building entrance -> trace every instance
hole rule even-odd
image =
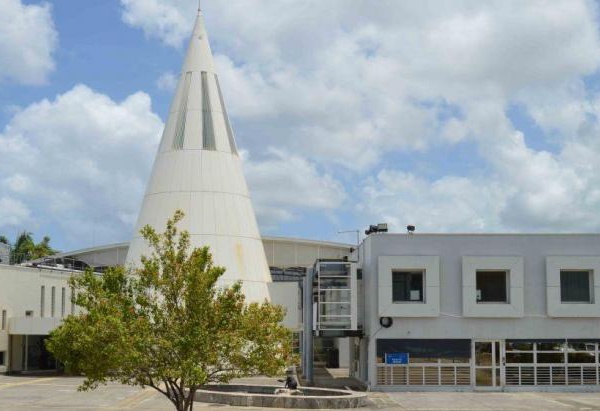
[[[473,353],[472,357],[474,360],[473,379],[476,390],[499,390],[503,385],[504,372],[503,368],[504,362],[504,342],[497,340],[489,340],[485,341],[475,341],[473,345]]]

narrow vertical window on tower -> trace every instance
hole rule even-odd
[[[192,73],[188,71],[185,75],[181,98],[175,131],[173,142],[173,149],[178,150],[183,149],[184,142],[188,99]]]
[[[51,315],[49,316],[53,317],[55,316],[55,312],[56,294],[56,287],[52,286],[54,287],[51,287]]]
[[[65,287],[62,287],[61,292],[61,318],[64,318],[65,314],[66,295],[66,291]]]
[[[236,146],[232,128],[229,120],[224,101],[220,85],[217,74],[214,74],[215,81],[217,86],[217,89],[219,96],[221,108],[223,115],[227,133],[230,147],[231,153],[237,154],[237,148]]]
[[[40,293],[40,316],[43,317],[44,317],[45,313],[45,286],[41,286]]]
[[[203,148],[207,150],[216,150],[213,122],[211,108],[210,94],[208,84],[208,73],[202,70],[201,75],[202,99],[202,110]]]

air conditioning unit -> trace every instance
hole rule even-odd
[[[479,288],[476,292],[476,297],[477,301],[481,301],[482,297],[482,293],[480,289]]]
[[[421,294],[420,290],[411,290],[410,293],[410,301],[419,301],[421,300],[420,295]]]

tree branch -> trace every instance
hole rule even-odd
[[[164,380],[163,380],[168,388],[167,389],[169,393],[169,398],[175,405],[177,409],[177,410],[181,410],[181,400],[174,388],[173,383],[171,379],[167,377],[166,376]]]
[[[167,391],[165,390],[163,390],[159,387],[160,386],[155,384],[151,376],[148,376],[149,380],[149,386],[160,392],[162,394],[169,398],[169,395]]]

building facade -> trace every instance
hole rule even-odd
[[[61,253],[23,265],[0,264],[0,373],[24,373],[56,370],[58,365],[46,350],[44,343],[50,332],[57,327],[67,315],[79,313],[79,308],[71,302],[72,291],[68,284],[69,278],[87,268],[91,268],[100,275],[108,267],[125,264],[129,243],[120,243]],[[317,258],[332,258],[339,259],[348,254],[351,246],[341,243],[274,237],[264,237],[262,241],[266,250],[274,281],[268,285],[274,303],[281,305],[287,310],[284,324],[294,332],[298,342],[302,326],[300,289],[297,284]]]
[[[371,234],[361,245],[361,260],[357,263],[362,270],[364,309],[363,338],[353,338],[353,354],[359,358],[353,374],[377,390],[451,389],[517,390],[522,389],[599,389],[600,297],[600,234],[559,235],[429,234]]]
[[[69,315],[79,312],[77,307],[71,303],[71,290],[67,282],[73,271],[55,267],[38,268],[10,265],[0,265],[0,312],[1,316],[0,325],[0,373],[40,372],[46,370],[54,370],[58,367],[50,354],[45,350],[44,342],[51,330],[59,326],[61,321]]]

